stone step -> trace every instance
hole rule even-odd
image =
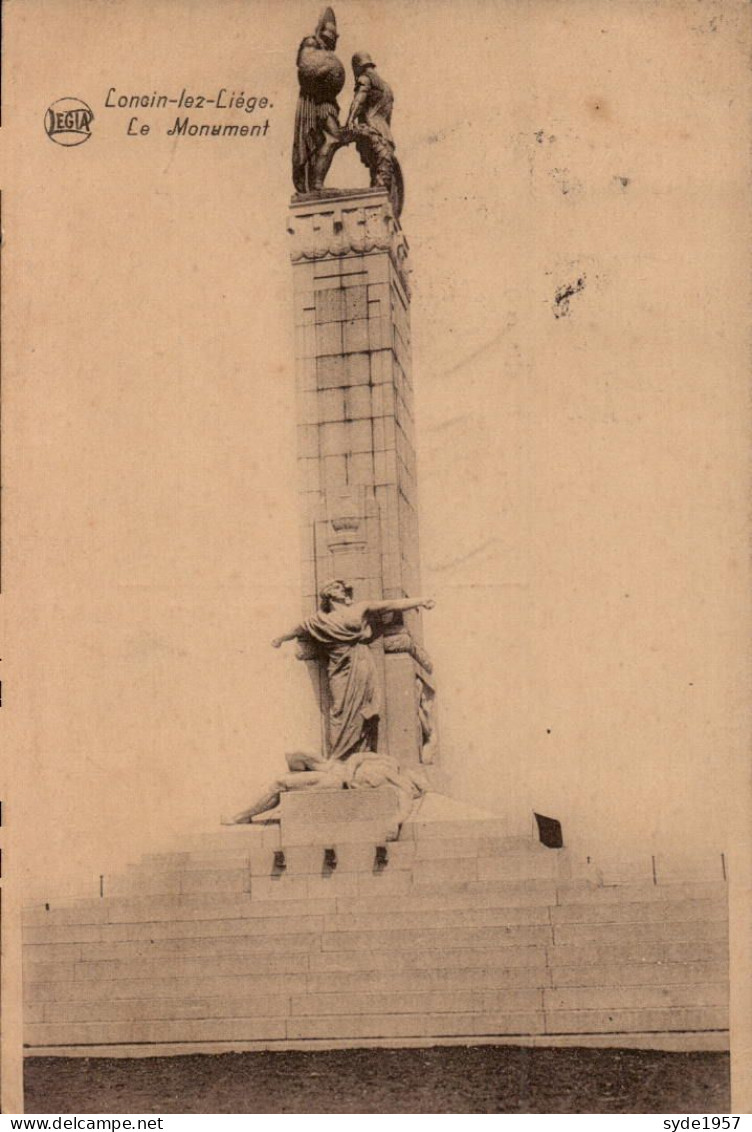
[[[255,931],[167,937],[151,939],[27,945],[26,960],[32,970],[39,964],[138,959],[169,962],[180,956],[220,956],[276,953],[280,951],[297,952],[366,949],[413,950],[417,948],[443,949],[447,941],[447,931],[414,928],[388,930],[372,925],[369,930],[324,932],[320,929],[304,931],[298,920],[293,923],[302,930],[282,936]],[[546,925],[500,925],[474,927],[454,927],[450,933],[453,947],[483,947],[528,944],[544,945],[552,942],[551,927]],[[233,925],[247,926],[234,920]]]
[[[488,886],[481,902],[475,893],[447,892],[445,886],[438,885],[436,892],[423,893],[386,891],[379,882],[365,896],[339,895],[328,887],[323,896],[296,898],[299,887],[282,879],[271,883],[272,899],[264,900],[257,895],[229,898],[225,895],[142,897],[90,900],[52,907],[34,907],[24,910],[25,939],[36,940],[32,932],[38,928],[57,933],[53,938],[65,941],[81,936],[69,937],[67,929],[86,929],[86,938],[106,938],[93,935],[93,931],[108,924],[200,920],[302,916],[338,913],[368,914],[395,911],[484,908],[488,909],[534,907],[545,908],[556,903],[556,887],[548,881],[511,882]]]
[[[475,898],[476,905],[484,905],[487,898],[492,900],[497,894],[501,895],[509,884],[516,884],[521,891],[529,890],[530,897],[527,901],[520,897],[519,904],[540,902],[540,894],[547,883],[553,894],[547,902],[556,903],[556,894],[557,883],[555,878],[532,878],[510,877],[497,880],[449,879],[431,878],[415,876],[411,890],[417,895],[424,896],[435,894],[444,894],[448,896],[466,894]],[[536,884],[542,886],[537,889],[530,887]]]
[[[33,1023],[25,1027],[24,1038],[27,1045],[39,1047],[62,1045],[107,1045],[167,1042],[178,1043],[224,1041],[245,1041],[258,1040],[281,1041],[287,1037],[286,1022],[283,1017],[255,1017],[235,1019],[189,1019],[78,1023]]]
[[[247,893],[231,900],[223,893],[219,899],[208,896],[202,898],[167,896],[128,900],[114,899],[96,901],[96,908],[63,906],[49,910],[29,909],[25,915],[24,938],[30,940],[34,938],[30,933],[40,929],[46,932],[57,932],[56,939],[68,939],[67,931],[87,929],[89,939],[92,928],[106,932],[107,926],[124,924],[230,920],[264,918],[272,916],[282,919],[337,912],[336,897],[300,901],[295,899],[270,901],[252,900]]]
[[[69,978],[41,981],[29,980],[24,986],[24,997],[26,1002],[83,1002],[121,999],[154,998],[174,999],[215,997],[254,997],[259,995],[305,993],[308,988],[305,971],[289,971],[278,973],[261,971],[249,976],[217,975],[200,978],[192,975],[187,983],[184,977],[113,978],[109,977],[91,978],[86,980]]]
[[[592,943],[643,942],[661,940],[728,940],[728,922],[721,920],[709,921],[694,919],[642,922],[625,922],[614,924],[556,925],[554,929],[554,942],[558,945],[588,945]]]
[[[514,880],[493,883],[467,882],[451,883],[443,882],[414,886],[406,893],[383,893],[375,886],[366,894],[338,902],[337,911],[357,915],[396,911],[478,908],[488,909],[510,907],[547,907],[557,904],[557,886],[551,879],[531,879],[526,881]]]
[[[250,976],[257,974],[272,974],[337,971],[405,970],[431,968],[542,966],[546,960],[546,948],[542,946],[497,946],[493,948],[459,948],[447,950],[406,950],[396,954],[391,951],[336,951],[304,950],[308,945],[301,944],[301,950],[297,953],[285,948],[281,954],[252,952],[246,955],[184,957],[172,955],[156,960],[107,960],[88,962],[46,963],[26,963],[24,973],[26,982],[85,981],[89,980],[163,978],[205,979],[215,975]]]
[[[546,948],[542,946],[508,946],[489,949],[478,948],[427,950],[419,950],[396,953],[389,951],[343,951],[315,952],[308,954],[309,970],[316,972],[355,971],[369,972],[386,970],[405,971],[430,968],[435,969],[513,967],[542,967],[546,961]]]
[[[235,917],[241,915],[300,915],[339,911],[368,912],[391,908],[398,910],[416,909],[542,905],[556,905],[558,898],[574,899],[570,881],[565,890],[549,880],[513,880],[493,882],[432,883],[418,889],[401,873],[396,876],[385,875],[362,877],[360,892],[356,892],[351,876],[326,878],[286,877],[254,879],[251,894],[242,893],[231,897],[224,893],[153,895],[71,901],[47,907],[37,905],[25,909],[23,918],[25,926],[66,926],[147,920]],[[586,884],[577,889],[583,901],[594,902],[592,887]],[[605,902],[612,902],[614,898],[608,895]],[[309,892],[308,879],[314,882]]]
[[[378,871],[375,866],[375,846],[346,846],[336,848],[338,862],[335,873],[324,868],[324,850],[303,846],[286,850],[285,878],[291,882],[305,877],[309,884],[321,878],[337,881],[340,886],[347,881],[351,890],[356,892],[361,883],[372,880],[387,888],[400,874],[404,874],[404,887],[409,886],[408,874],[416,886],[435,882],[519,880],[553,878],[558,874],[560,858],[550,853],[524,853],[495,857],[471,856],[458,858],[414,859],[415,846],[397,846],[391,854],[388,868]],[[128,873],[107,878],[104,887],[105,897],[158,894],[187,894],[258,891],[258,885],[275,877],[273,855],[270,851],[261,860],[251,860],[250,865],[241,868],[207,869],[176,867],[156,869],[151,866],[134,866]]]
[[[655,966],[635,968],[632,984],[622,988],[614,985],[570,986],[550,991],[562,996],[550,1005],[562,1008],[600,1008],[606,1004],[627,1007],[638,1007],[645,997],[645,1004],[659,1006],[671,1004],[684,1005],[724,1005],[728,998],[728,970],[723,964],[672,964],[668,969],[669,978],[675,980],[665,987],[656,984],[662,971]],[[372,972],[368,978],[369,990],[406,994],[416,990],[470,990],[516,988],[550,988],[551,975],[548,968],[461,968],[399,972]],[[307,974],[308,993],[330,993],[359,990],[362,986],[362,978],[359,972],[340,971],[336,973]],[[610,973],[610,968],[588,968],[588,974],[596,977]]]
[[[575,924],[595,924],[664,921],[699,920],[728,922],[728,905],[726,899],[698,899],[691,900],[679,899],[655,901],[628,901],[620,904],[613,901],[585,904],[563,904],[551,908],[551,920],[554,925]]]
[[[216,851],[242,854],[255,847],[274,849],[280,848],[280,828],[278,823],[228,826],[218,830],[201,834],[185,840],[185,847],[188,852],[207,853]]]
[[[26,952],[26,960],[32,974],[41,965],[76,963],[92,963],[114,960],[146,960],[168,964],[180,957],[200,957],[266,955],[274,955],[282,951],[292,954],[306,953],[313,948],[319,948],[320,932],[301,932],[283,936],[260,933],[231,934],[116,941],[39,945],[29,945]]]
[[[679,995],[676,1005],[688,1005],[697,991],[696,1005],[724,1004],[728,993],[728,966],[721,963],[678,963],[556,969],[553,973],[544,966],[491,967],[413,968],[371,970],[367,972],[368,990],[403,995],[418,991],[445,991],[536,988],[550,988],[562,998],[550,1000],[552,1006],[567,1009],[602,1007],[606,1003],[620,1007],[636,1006],[644,999],[645,1005],[662,1006],[666,996]],[[287,973],[176,978],[74,980],[27,983],[26,996],[28,1003],[66,1003],[161,999],[188,1000],[218,997],[241,1000],[269,995],[323,994],[363,991],[364,971],[360,970]]]
[[[599,932],[603,931],[602,942],[628,938],[631,931],[639,938],[685,937],[688,932],[694,938],[727,938],[727,909],[723,903],[711,901],[652,904],[572,906],[585,908],[585,922],[580,924],[571,918],[562,923],[557,913],[569,910],[557,906],[535,905],[524,907],[479,908],[472,898],[448,898],[452,904],[461,903],[462,907],[445,907],[442,899],[408,898],[393,898],[380,904],[382,910],[374,913],[342,914],[324,917],[325,930],[369,930],[375,927],[400,928],[509,925],[521,923],[540,924],[555,923],[555,942],[575,942],[579,937],[576,933],[583,932],[582,937],[597,940]],[[424,910],[398,910],[419,904],[422,909],[426,902],[433,904],[431,908]],[[571,939],[567,938],[569,932],[575,933]]]
[[[377,992],[351,992],[293,996],[290,1003],[290,1015],[321,1018],[333,1015],[358,1015],[443,1013],[482,1014],[542,1010],[542,990],[533,988],[480,991],[457,990],[440,992],[407,991],[403,993]]]
[[[520,843],[528,839],[516,836],[510,837],[508,825],[502,820],[491,819],[487,820],[441,821],[430,822],[408,821],[403,824],[399,840],[424,840],[428,839],[455,840],[482,838],[509,840]]]
[[[269,1017],[278,1018],[290,1015],[291,995],[285,994],[259,994],[254,996],[201,998],[184,996],[180,998],[157,998],[153,997],[66,1001],[30,1004],[26,1015],[28,1021],[49,1022],[86,1022],[163,1020],[242,1017],[247,1018]]]
[[[277,1041],[311,1038],[419,1037],[457,1035],[472,1037],[511,1034],[544,1033],[544,1014],[540,1011],[482,1014],[423,1014],[334,1016],[326,1018],[265,1018],[195,1019],[76,1023],[33,1023],[26,1027],[25,1042],[40,1051],[46,1046],[145,1044],[161,1042],[181,1043],[206,1042]]]
[[[361,971],[318,973],[273,974],[250,976],[223,976],[198,979],[192,977],[188,985],[182,978],[73,980],[27,983],[27,1001],[34,1004],[91,1002],[156,999],[256,998],[269,994],[324,994],[348,991],[362,991],[364,979]],[[368,990],[404,994],[416,990],[435,991],[538,988],[550,986],[550,976],[544,967],[530,968],[523,967],[499,968],[465,968],[410,970],[400,972],[387,969],[368,973]]]
[[[587,946],[551,944],[550,929],[543,925],[509,926],[453,929],[449,941],[446,932],[415,929],[325,933],[311,932],[280,936],[264,935],[213,936],[85,944],[60,944],[31,946],[26,956],[25,977],[31,982],[107,977],[116,978],[162,977],[170,974],[201,977],[210,973],[206,968],[216,965],[216,974],[252,974],[249,964],[267,973],[302,970],[367,970],[369,962],[379,967],[390,955],[395,965],[432,963],[435,967],[519,965],[537,965],[540,953],[552,968],[642,963],[653,964],[726,961],[728,950],[725,940],[676,938],[591,943]],[[493,948],[494,960],[487,961]]]
[[[103,938],[101,933],[107,930],[108,925],[87,923],[78,924],[43,923],[39,925],[24,925],[22,931],[24,947],[40,944],[45,945],[53,943],[86,942],[96,942]]]
[[[416,889],[405,895],[380,895],[377,891],[365,897],[337,901],[336,913],[355,916],[387,916],[398,913],[418,913],[470,911],[481,909],[485,912],[503,912],[508,909],[510,915],[522,915],[527,908],[534,914],[544,914],[548,919],[548,909],[556,904],[556,886],[549,881],[534,880],[527,882],[510,882],[488,886],[481,901],[475,893],[446,891],[446,886],[438,886],[435,892],[420,893]]]
[[[622,904],[641,902],[689,901],[699,899],[709,899],[714,900],[727,899],[727,885],[723,882],[694,882],[657,884],[644,883],[613,886],[602,886],[589,882],[561,880],[557,886],[557,904],[615,903]]]
[[[542,854],[522,854],[499,857],[471,857],[456,859],[434,859],[416,860],[413,865],[413,882],[418,887],[438,881],[477,881],[520,880],[556,878],[560,859],[554,854]]]
[[[128,898],[104,898],[84,900],[49,906],[34,906],[24,910],[23,919],[24,926],[65,926],[89,924],[103,924],[112,921],[151,919],[189,918],[194,915],[205,917],[237,916],[241,911],[245,914],[253,915],[250,893],[243,893],[230,897],[224,892],[192,895],[132,896]]]
[[[159,999],[127,999],[84,1002],[36,1004],[39,1020],[45,1022],[136,1021],[187,1018],[229,1019],[236,1018],[345,1015],[354,1014],[411,1014],[427,1012],[452,1013],[484,1013],[542,1009],[542,990],[533,988],[516,989],[389,992],[349,992],[329,994],[283,995],[268,995],[249,998]]]
[[[91,900],[68,901],[53,905],[35,905],[25,907],[22,911],[22,922],[23,926],[85,924],[95,924],[106,923],[108,916],[108,903],[101,899],[97,900]]]
[[[357,915],[395,911],[550,906],[554,923],[643,921],[662,918],[691,919],[706,915],[723,919],[727,914],[725,885],[627,886],[603,889],[584,883],[539,880],[484,883],[437,883],[405,888],[405,876],[398,876],[397,892],[385,877],[365,878],[358,896],[337,886],[335,879],[316,879],[315,893],[309,893],[308,878],[278,878],[260,886],[257,880],[252,896],[243,893],[232,897],[219,893],[82,900],[48,908],[34,906],[23,911],[26,928],[59,929],[116,923],[229,918],[346,913]]]
[[[135,868],[130,873],[107,877],[104,887],[104,894],[106,898],[131,895],[144,896],[161,894],[190,895],[204,893],[251,893],[251,874],[249,868],[218,870],[171,870],[151,871]]]
[[[292,974],[309,969],[306,951],[295,952],[286,948],[282,954],[271,952],[264,954],[253,952],[246,956],[202,957],[175,957],[152,961],[130,960],[108,960],[85,962],[51,963],[27,963],[24,968],[25,982],[86,981],[91,979],[188,978],[206,978],[216,975]]]
[[[697,857],[682,855],[675,857],[669,855],[657,854],[652,857],[648,855],[626,861],[622,859],[610,860],[599,857],[597,864],[597,873],[602,882],[608,884],[622,884],[641,879],[652,881],[654,876],[661,883],[677,880],[681,881],[694,880],[723,880],[725,864],[721,853],[710,853]]]
[[[548,849],[532,839],[517,837],[492,837],[476,835],[470,835],[463,837],[440,838],[430,837],[417,839],[414,843],[414,860],[449,858],[455,860],[469,857],[530,856],[545,856],[560,857],[563,851]],[[403,843],[398,841],[393,848],[399,849]]]
[[[626,963],[716,962],[727,960],[728,948],[725,941],[681,939],[651,940],[645,941],[639,940],[629,942],[580,945],[553,945],[548,952],[549,965],[553,967]]]
[[[601,987],[638,986],[682,983],[686,984],[693,983],[728,982],[728,961],[723,959],[713,961],[701,960],[694,961],[618,963],[589,964],[565,966],[553,966],[549,967],[551,983],[554,988],[596,986]]]
[[[197,886],[203,873],[217,873],[223,877],[238,869],[254,877],[267,877],[276,874],[274,859],[276,849],[253,849],[238,863],[237,855],[227,858],[219,857],[214,865],[206,855],[185,861],[148,861],[131,867],[130,876],[143,876],[152,885],[161,881],[175,886],[184,874]],[[338,860],[337,873],[369,873],[375,870],[376,843],[346,843],[336,842],[326,848],[335,848]],[[324,865],[324,846],[295,845],[284,847],[286,874],[320,875],[326,871]],[[389,869],[394,870],[411,869],[415,856],[415,842],[389,846]]]
[[[550,902],[554,904],[595,904],[686,901],[698,899],[726,899],[726,884],[711,882],[657,885],[639,884],[609,887],[602,887],[586,879],[559,879],[550,882],[555,894]],[[485,879],[481,881],[463,880],[428,881],[416,878],[413,887],[415,893],[421,895],[440,893],[455,895],[465,893],[476,898],[477,902],[485,904],[488,899],[493,899],[497,891],[504,891],[507,886],[517,883],[520,892],[536,884],[540,886],[537,890],[536,895],[544,890],[546,881],[496,881]]]
[[[722,852],[716,852],[699,855],[669,854],[655,854],[655,867],[658,880],[665,882],[677,880],[685,880],[690,876],[696,879],[725,881],[726,857]]]
[[[478,927],[509,927],[519,925],[550,925],[549,906],[531,906],[519,908],[513,907],[482,909],[476,907],[406,911],[387,911],[371,914],[324,916],[324,926],[327,932],[347,932],[432,928],[436,930]]]
[[[46,1046],[145,1044],[162,1042],[183,1043],[203,1042],[278,1041],[302,1039],[342,1039],[463,1036],[478,1037],[543,1034],[716,1031],[727,1027],[726,1011],[719,1008],[675,1008],[613,1011],[511,1011],[484,1013],[377,1014],[334,1015],[322,1017],[193,1019],[73,1023],[30,1023],[26,1028],[25,1041],[40,1051]]]
[[[25,932],[25,945],[32,960],[42,958],[41,948],[66,947],[87,948],[91,945],[108,945],[126,942],[176,940],[204,937],[271,936],[279,937],[323,932],[328,917],[321,916],[279,916],[222,918],[218,920],[204,919],[152,921],[141,922],[127,921],[123,923],[42,928],[27,928]],[[339,917],[330,917],[334,924]],[[65,953],[61,951],[57,956],[62,957]]]
[[[646,1032],[651,1031],[667,1032],[676,1031],[708,1031],[729,1029],[728,1012],[725,1007],[707,1007],[685,1008],[672,1007],[667,1009],[601,1010],[552,1010],[545,1013],[546,1033]]]
[[[435,1014],[397,1015],[393,1014],[336,1016],[311,1018],[299,1017],[286,1020],[288,1039],[354,1039],[388,1037],[430,1037],[453,1036],[481,1037],[499,1035],[521,1035],[540,1034],[544,1032],[544,1015],[542,1011],[503,1012],[484,1014]]]
[[[234,1043],[478,1040],[483,1038],[663,1033],[716,1033],[728,1027],[727,889],[723,881],[673,881],[654,885],[651,877],[616,886],[599,883],[590,871],[572,879],[569,854],[545,849],[532,839],[505,837],[495,821],[413,823],[404,840],[390,845],[387,868],[374,870],[375,845],[366,839],[337,843],[337,868],[325,870],[322,844],[289,846],[284,873],[272,875],[272,858],[280,830],[268,828],[222,831],[185,852],[152,854],[108,883],[104,896],[26,912],[24,971],[28,1003],[26,1040],[36,1049],[65,1048]]]
[[[551,928],[546,925],[502,925],[498,926],[454,928],[449,935],[445,930],[415,929],[371,929],[367,931],[343,931],[323,934],[321,941],[321,952],[348,952],[354,950],[374,951],[389,950],[399,953],[416,950],[432,950],[440,953],[448,948],[457,949],[504,947],[512,945],[545,945],[552,942]],[[437,964],[441,965],[440,954],[437,958]]]
[[[237,849],[225,852],[217,851],[210,852],[186,851],[146,854],[141,857],[137,864],[128,866],[129,869],[144,869],[153,871],[168,870],[218,870],[238,868],[246,868],[252,854],[263,847],[246,848],[242,853]],[[269,855],[273,856],[274,849],[268,848]]]
[[[252,877],[252,892],[254,899],[264,900],[311,899],[330,897],[346,897],[350,899],[368,895],[372,892],[387,895],[405,895],[412,891],[412,879],[410,871],[385,871],[383,875],[356,873],[344,873],[337,869],[330,875],[290,875],[285,872],[281,877]]]
[[[367,972],[368,992],[384,992],[403,996],[418,991],[442,991],[530,989],[550,987],[550,975],[543,965],[536,967],[493,967],[489,968],[467,967],[409,969],[398,971],[387,969]],[[306,991],[311,994],[325,994],[351,992],[362,992],[364,983],[363,972],[339,970],[334,972],[309,972],[306,977]]]
[[[470,836],[450,839],[429,838],[416,841],[412,839],[390,843],[388,847],[390,860],[396,862],[435,859],[459,859],[475,857],[518,856],[561,856],[560,851],[550,851],[530,838]],[[306,846],[264,845],[251,842],[240,850],[236,845],[221,849],[185,851],[144,855],[138,865],[130,867],[151,870],[181,870],[243,868],[251,861],[269,861],[278,847],[284,849],[293,859],[305,850]],[[372,860],[375,850],[375,843],[338,841],[335,846],[339,855],[347,858],[350,854],[367,864]],[[309,847],[317,857],[321,857],[321,847]]]
[[[530,925],[548,925],[550,917],[548,906],[531,906],[520,908],[483,909],[465,908],[445,910],[403,911],[370,915],[333,915],[305,916],[273,915],[235,918],[132,922],[97,925],[30,927],[25,929],[24,938],[32,959],[42,959],[42,953],[35,949],[44,946],[146,940],[193,938],[198,936],[277,935],[315,931],[363,931],[384,929],[439,928]]]

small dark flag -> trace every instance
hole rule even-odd
[[[540,843],[549,848],[563,848],[564,845],[561,824],[558,820],[535,813],[534,817],[537,823]]]

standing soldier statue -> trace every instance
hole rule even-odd
[[[375,64],[367,52],[358,52],[351,58],[355,82],[355,91],[344,132],[347,141],[354,140],[361,159],[370,171],[370,182],[372,187],[383,187],[389,191],[395,214],[399,218],[404,200],[404,188],[401,169],[395,153],[395,145],[391,131],[391,120],[394,97],[391,88],[378,73]]]
[[[345,68],[334,52],[338,37],[335,15],[331,7],[327,7],[321,16],[314,35],[304,38],[298,50],[297,65],[300,92],[297,105],[292,158],[293,184],[298,193],[321,191],[336,149],[343,143],[337,99],[345,84]]]

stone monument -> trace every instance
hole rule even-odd
[[[425,793],[428,783],[421,769],[437,762],[433,669],[424,647],[420,611],[433,607],[430,599],[410,597],[420,586],[415,449],[409,315],[410,301],[408,246],[398,222],[405,191],[391,130],[394,95],[365,51],[352,56],[355,91],[344,129],[340,126],[337,99],[344,82],[344,69],[334,53],[338,36],[334,11],[325,9],[314,35],[302,41],[297,58],[300,92],[293,139],[292,178],[296,193],[291,202],[289,226],[295,307],[299,486],[304,617],[272,645],[297,640],[299,658],[309,665],[321,712],[321,751],[291,754],[287,771],[231,822],[249,822],[289,792],[353,789],[356,784],[397,787],[398,811],[386,832],[391,840],[410,809],[406,801]],[[370,174],[369,189],[327,190],[324,185],[336,149],[353,143]],[[357,752],[359,769],[354,776],[335,764],[348,762]],[[343,818],[351,800],[339,798]]]
[[[103,878],[98,897],[28,909],[25,928],[26,1046],[37,1055],[140,1056],[237,1049],[490,1042],[520,1044],[638,1046],[671,1049],[724,1049],[728,1040],[728,970],[725,865],[698,877],[673,877],[660,863],[611,877],[510,827],[509,821],[449,799],[435,790],[439,760],[432,667],[423,645],[420,573],[410,335],[409,249],[399,221],[404,188],[391,133],[393,94],[365,52],[354,55],[355,94],[344,128],[336,101],[344,85],[334,12],[328,7],[296,56],[300,89],[293,149],[293,196],[288,221],[295,305],[299,486],[303,581],[301,614],[273,644],[295,640],[316,692],[319,728],[317,748],[287,753],[288,768],[231,823],[169,853],[149,855],[121,876]],[[353,142],[370,172],[369,188],[341,190],[324,187],[335,151]]]

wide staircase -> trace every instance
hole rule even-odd
[[[521,1044],[620,1045],[674,1049],[723,1049],[728,1043],[728,913],[725,881],[604,883],[596,872],[573,876],[566,850],[547,849],[531,837],[510,837],[502,821],[481,817],[450,818],[435,802],[404,825],[399,842],[385,843],[378,822],[327,822],[297,825],[291,797],[288,822],[231,827],[202,836],[179,852],[146,856],[124,875],[106,879],[101,898],[30,908],[25,915],[26,1053],[101,1056],[176,1053],[204,1050],[498,1042]]]

